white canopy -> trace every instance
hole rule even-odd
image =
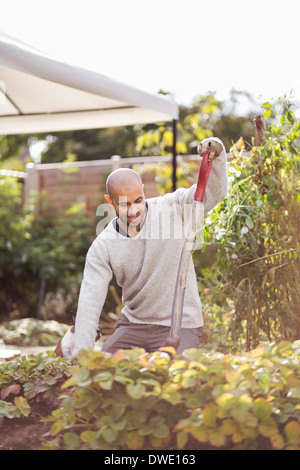
[[[178,106],[171,96],[156,95],[148,93],[95,72],[88,70],[56,60],[39,51],[8,36],[0,33],[0,135],[32,133],[108,127],[130,125],[138,123],[166,122],[178,119]]]

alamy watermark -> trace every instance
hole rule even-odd
[[[179,208],[176,204],[172,205],[164,205],[163,209],[157,208],[155,203],[149,205],[143,221],[142,227],[136,226],[134,222],[127,224],[133,239],[156,240],[185,240],[188,242],[187,249],[197,250],[202,248],[204,241],[204,207],[203,203],[193,202],[194,203],[185,204]],[[97,207],[96,216],[101,218],[96,227],[96,234],[99,235],[105,230],[105,237],[109,239],[118,239],[123,236],[113,227],[109,230],[106,229],[111,222],[117,217],[116,213],[113,207],[107,203],[103,203]]]

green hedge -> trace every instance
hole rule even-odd
[[[48,352],[49,356],[45,356],[41,353],[36,355],[24,356],[13,361],[4,362],[0,364],[0,418],[17,418],[21,416],[30,416],[32,401],[45,401],[46,403],[55,407],[60,403],[60,387],[70,375],[70,365],[63,359],[57,356],[52,352]]]
[[[140,349],[119,352],[112,356],[97,352],[83,354],[80,361],[71,368],[71,377],[64,383],[61,406],[46,420],[53,423],[51,431],[53,439],[43,445],[43,449],[141,449],[145,448],[178,449],[214,448],[223,449],[300,449],[300,341],[293,342],[268,343],[248,353],[233,356],[216,353],[205,353],[196,349],[187,350],[181,356],[173,355],[172,348],[150,354]]]
[[[87,219],[82,205],[75,203],[70,206],[56,210],[48,203],[46,194],[39,195],[39,200],[36,206],[29,204],[25,206],[22,203],[22,184],[12,177],[0,176],[0,319],[27,317],[34,317],[48,319],[59,319],[65,323],[68,319],[67,310],[72,310],[77,303],[78,294],[87,250],[95,234],[93,227],[93,222]],[[58,293],[63,299],[63,305],[53,305],[46,296],[50,292],[59,302]],[[42,309],[46,299],[48,304]],[[56,314],[56,310],[62,314]]]

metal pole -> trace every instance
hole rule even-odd
[[[177,188],[177,153],[176,149],[177,137],[177,120],[174,119],[173,122],[173,146],[172,150],[173,156],[172,163],[173,167],[172,182],[173,191],[175,191]]]

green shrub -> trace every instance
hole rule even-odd
[[[0,402],[0,419],[4,417],[9,418],[13,418],[21,416],[29,416],[31,411],[29,401],[33,399],[44,400],[49,404],[56,405],[58,404],[60,392],[60,386],[70,374],[69,369],[69,364],[63,359],[55,355],[55,353],[49,352],[47,357],[40,353],[35,356],[24,356],[14,361],[4,362],[0,364],[0,395],[2,399]]]
[[[178,356],[174,355],[171,348],[150,354],[140,349],[118,352],[112,356],[97,352],[84,352],[78,363],[71,368],[71,377],[64,383],[61,406],[46,420],[53,423],[51,431],[54,439],[44,444],[42,449],[137,449],[148,448],[173,449],[221,448],[232,449],[300,449],[300,341],[292,343],[286,342],[266,344],[244,355],[204,354],[201,350],[191,349]]]
[[[30,205],[21,206],[22,185],[14,178],[1,176],[0,181],[0,292],[1,314],[6,317],[14,310],[18,316],[34,316],[41,317],[43,312],[44,319],[55,319],[55,314],[48,309],[54,305],[49,305],[49,297],[42,313],[42,308],[46,293],[52,293],[52,298],[57,296],[59,292],[63,292],[65,297],[65,306],[72,310],[77,305],[78,293],[87,250],[94,236],[93,224],[85,215],[80,205],[76,204],[56,210],[42,198],[40,210]],[[68,321],[67,311],[64,317],[59,309],[60,321]]]
[[[23,268],[25,259],[22,254],[22,248],[29,242],[33,216],[29,213],[25,213],[22,209],[22,185],[14,177],[2,176],[0,178],[0,259],[0,296],[1,312],[11,310],[16,299],[15,293],[16,289],[16,279],[20,287],[25,277]]]
[[[1,323],[0,328],[0,337],[5,344],[11,344],[19,346],[44,346],[55,345],[64,335],[71,326],[52,320],[45,321],[32,318],[24,318]]]
[[[234,313],[230,335],[237,340],[246,331],[246,346],[248,350],[252,349],[262,340],[271,341],[280,337],[291,340],[299,339],[300,335],[299,304],[300,300],[299,215],[299,175],[300,159],[297,144],[300,126],[285,100],[281,100],[279,109],[271,107],[271,103],[265,103],[266,117],[273,116],[266,133],[266,138],[259,147],[254,147],[247,153],[243,149],[235,155],[229,166],[230,194],[206,217],[206,244],[217,247],[210,266],[200,266],[206,247],[195,257],[201,268],[199,283],[209,288],[210,300],[228,309],[228,298],[234,302]]]

